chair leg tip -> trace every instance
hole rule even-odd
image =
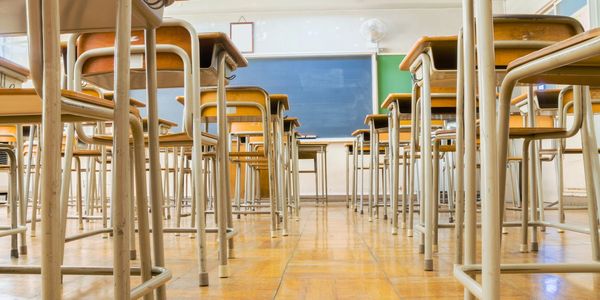
[[[398,233],[398,229],[396,228],[392,228],[392,233],[391,231],[392,235],[397,235]]]
[[[282,232],[282,236],[288,236],[289,234],[290,233],[286,230],[283,230]]]
[[[531,245],[531,250],[535,252],[537,252],[539,248],[538,242],[532,242]]]
[[[425,250],[425,246],[423,245],[419,245],[419,253],[422,254],[426,251],[423,250]]]
[[[271,238],[277,238],[277,231],[273,231],[272,229],[271,234]]]
[[[13,258],[18,258],[19,256],[19,254],[18,249],[11,249],[11,255],[9,255]]]
[[[228,258],[230,259],[234,259],[235,257],[235,249],[230,248],[229,250],[228,248]]]
[[[528,250],[528,246],[525,244],[521,244],[520,247],[520,251],[521,253],[525,253],[529,252]]]
[[[228,278],[229,276],[229,266],[227,265],[219,265],[218,270],[219,278]]]
[[[406,227],[406,223],[401,223],[401,229],[405,229]]]
[[[199,273],[199,286],[209,286],[209,277],[207,272],[201,272],[203,273]]]
[[[137,256],[136,254],[136,250],[130,250],[130,260],[135,260]]]
[[[27,255],[27,246],[21,246],[20,249],[20,254],[23,255]]]
[[[424,270],[427,271],[433,271],[433,259],[426,259],[424,262]]]

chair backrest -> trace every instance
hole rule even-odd
[[[555,127],[554,124],[555,117],[547,115],[536,115],[535,122],[535,128],[551,128]],[[510,116],[509,125],[512,128],[519,128],[528,127],[527,118],[525,115],[518,114],[514,114]]]
[[[600,101],[600,87],[590,87],[590,100],[593,101]],[[563,97],[563,106],[573,101],[573,89],[569,89],[564,92]],[[594,114],[600,113],[600,103],[592,103],[592,110]],[[573,113],[574,108],[571,104],[567,111],[568,114]]]
[[[7,143],[12,143],[16,142],[16,137],[17,133],[16,126],[14,125],[1,125],[0,128],[0,142]]]
[[[82,68],[82,78],[100,87],[107,89],[113,89],[114,69],[114,55],[110,54],[90,58],[86,60]],[[184,83],[184,64],[181,58],[175,53],[163,52],[157,52],[157,62],[158,80],[160,87],[182,87]],[[186,27],[173,24],[166,24],[156,29],[156,44],[172,45],[180,48],[185,51],[188,57],[192,57],[192,34]],[[115,32],[82,33],[77,40],[77,58],[87,51],[101,48],[114,47],[115,39]],[[133,89],[145,87],[145,63],[144,54],[132,54],[131,85]],[[144,31],[137,30],[132,32],[131,45],[144,45],[145,41]]]
[[[226,89],[227,114],[228,122],[261,122],[270,115],[270,103],[269,96],[266,91],[257,87],[232,87]],[[217,92],[215,88],[202,89],[200,100],[203,107],[202,112],[203,119],[213,123],[216,120],[217,112],[216,106],[217,98]]]

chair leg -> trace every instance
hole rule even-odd
[[[158,266],[164,266],[160,260],[163,256],[162,231],[162,224],[155,224],[155,222],[162,222],[162,201],[151,201],[151,214],[153,222],[153,244],[151,249],[148,213],[148,200],[146,177],[146,161],[144,139],[141,123],[137,122],[131,126],[131,128],[134,142],[131,161],[132,163],[130,171],[134,190],[130,193],[135,202],[131,201],[130,211],[133,216],[135,212],[133,206],[137,207],[138,236],[142,283],[152,279],[152,252],[154,252],[154,263]],[[131,217],[130,227],[135,228],[135,219]],[[157,232],[161,235],[160,239],[156,240],[157,236]],[[157,291],[158,298],[161,298],[161,293]],[[152,299],[151,294],[144,298]],[[130,240],[135,241],[133,233]],[[134,247],[129,251],[135,251]]]
[[[78,222],[79,230],[83,230],[83,208],[82,189],[81,162],[80,157],[75,157],[76,178],[75,182],[76,186],[76,204],[77,208]]]
[[[28,128],[30,128],[28,143],[29,142],[27,157],[27,162],[25,178],[25,189],[24,193],[25,203],[25,210],[27,210],[29,204],[30,198],[31,178],[32,174],[31,170],[33,163],[33,146],[34,138],[36,133],[37,125],[32,125]]]
[[[528,238],[529,216],[529,162],[530,150],[529,152],[530,140],[526,138],[523,142],[522,154],[521,173],[521,216],[522,220],[521,227],[521,239],[520,252],[524,253],[528,252]]]
[[[60,217],[61,221],[61,240],[64,244],[64,240],[66,235],[67,218],[68,214],[69,195],[71,184],[71,175],[73,155],[73,149],[75,133],[74,126],[72,123],[67,126],[67,137],[63,162],[62,171],[63,169],[62,176],[60,197],[61,211]],[[64,245],[60,251],[60,260],[62,264],[64,254]],[[42,199],[42,203],[46,200]]]
[[[100,189],[100,194],[102,209],[102,224],[103,228],[108,228],[108,208],[107,185],[107,150],[105,146],[101,146],[101,173],[100,180],[101,178]],[[105,234],[102,238],[108,238],[109,234]],[[101,127],[101,134],[104,130]]]
[[[586,188],[588,196],[588,218],[590,229],[590,236],[592,255],[593,261],[600,261],[600,238],[598,232],[598,205],[600,190],[598,183],[597,173],[595,173],[599,166],[597,151],[598,147],[595,134],[593,112],[589,95],[589,88],[586,88],[583,100],[583,108],[584,119],[581,131],[582,146],[584,154],[584,167]],[[573,97],[577,97],[576,92]],[[575,87],[574,91],[578,90]]]
[[[129,166],[130,166],[129,178],[130,196],[131,194],[130,202],[128,210],[130,223],[129,224],[130,235],[129,244],[129,259],[133,260],[137,259],[137,254],[135,238],[135,204],[138,197],[136,187],[136,180],[134,171],[136,167],[135,162],[134,150],[132,147],[129,152],[130,154]]]
[[[24,166],[23,143],[23,134],[22,125],[17,125],[17,147],[16,151],[17,159],[17,180],[19,215],[19,222],[20,226],[26,227],[27,211],[27,200],[24,195],[25,186],[24,181]],[[26,235],[26,231],[20,232],[20,253],[25,255],[27,252]]]
[[[407,213],[409,197],[408,190],[408,158],[407,160],[408,151],[405,149],[403,149],[402,156],[402,168],[403,172],[402,179],[402,219],[401,228],[403,229],[407,228]]]
[[[177,168],[177,161],[173,163],[176,170],[177,169],[177,180],[175,183],[177,186],[176,193],[176,197],[175,201],[176,209],[175,215],[176,225],[177,228],[181,228],[182,207],[184,187],[184,173],[185,175],[184,169],[185,159],[184,148],[180,146],[179,151],[179,167]],[[176,233],[177,236],[181,234]]]
[[[439,207],[440,203],[439,198],[439,185],[440,179],[439,172],[440,168],[439,141],[435,141],[434,144],[433,154],[432,175],[432,195],[430,204],[431,212],[432,234],[431,238],[432,246],[432,252],[436,253],[438,249],[438,239]]]
[[[10,228],[15,230],[18,226],[18,218],[17,203],[18,199],[17,184],[17,160],[15,154],[13,150],[5,149],[1,149],[0,152],[6,153],[8,157],[10,162],[9,177],[10,177],[9,184],[9,190],[8,194],[7,199],[9,203],[9,214],[11,222]],[[11,245],[10,256],[14,258],[19,258],[18,241],[18,234],[16,233],[11,235]]]
[[[555,167],[557,180],[558,202],[559,223],[563,224],[565,223],[564,202],[564,194],[563,181],[564,183],[563,168],[564,164],[563,159],[562,144],[562,140],[556,140],[557,155],[555,161]],[[564,230],[560,229],[559,228],[558,232],[563,234]]]
[[[528,183],[529,191],[528,200],[531,207],[530,211],[531,215],[531,219],[534,224],[531,226],[531,243],[530,250],[535,252],[538,251],[538,226],[536,224],[538,220],[539,212],[539,203],[537,200],[538,193],[536,187],[537,182],[536,177],[536,171],[535,156],[536,154],[535,141],[532,141],[529,145],[529,151],[530,151],[528,163],[528,176],[525,180],[529,180],[529,185]]]
[[[38,134],[38,149],[35,158],[35,165],[32,202],[32,206],[31,229],[31,237],[35,237],[36,233],[37,217],[38,209],[40,186],[40,179],[41,175],[40,171],[41,159],[41,142],[42,140],[41,135],[41,131]]]

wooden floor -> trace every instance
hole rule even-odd
[[[168,285],[168,296],[174,299],[461,299],[463,291],[452,275],[453,244],[451,239],[453,232],[449,229],[441,229],[439,251],[435,255],[435,272],[423,272],[422,255],[417,253],[418,238],[408,238],[403,231],[397,236],[391,236],[389,222],[382,220],[372,222],[338,204],[331,204],[327,207],[302,206],[301,221],[293,222],[290,236],[270,239],[267,216],[245,216],[235,222],[240,232],[235,239],[236,258],[231,260],[231,277],[223,280],[216,277],[216,250],[215,235],[209,235],[210,287],[197,287],[197,277],[195,240],[186,235],[167,234],[165,238],[168,268],[172,270],[173,278]],[[502,275],[502,297],[508,299],[600,299],[600,275],[583,274],[575,275],[546,274],[542,275]],[[522,254],[518,252],[518,229],[510,229],[503,245],[503,262],[528,262],[590,261],[590,250],[588,236],[575,233],[559,233],[551,228],[541,235],[545,238],[538,254]],[[110,240],[96,236],[68,244],[66,250],[65,265],[111,265],[112,247]],[[86,276],[82,277],[66,276],[64,280],[64,294],[66,299],[110,299],[112,294],[112,277]],[[0,275],[0,299],[34,299],[40,296],[40,280],[38,276]],[[28,238],[30,254],[17,259],[9,259],[9,238],[0,238],[0,264],[40,264],[40,238]],[[568,218],[585,224],[584,211],[568,212]],[[77,233],[76,221],[71,219],[69,227],[70,234]],[[6,215],[4,207],[0,212],[0,222],[6,225]],[[86,230],[97,228],[98,224],[86,223]],[[547,212],[549,220],[555,218],[555,213]]]

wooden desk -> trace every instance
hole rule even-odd
[[[311,159],[314,163],[314,169],[310,171],[308,170],[299,170],[299,173],[315,173],[315,200],[317,205],[319,204],[319,200],[324,200],[324,205],[328,205],[327,176],[327,143],[305,140],[300,140],[298,147],[298,160],[307,159]]]

